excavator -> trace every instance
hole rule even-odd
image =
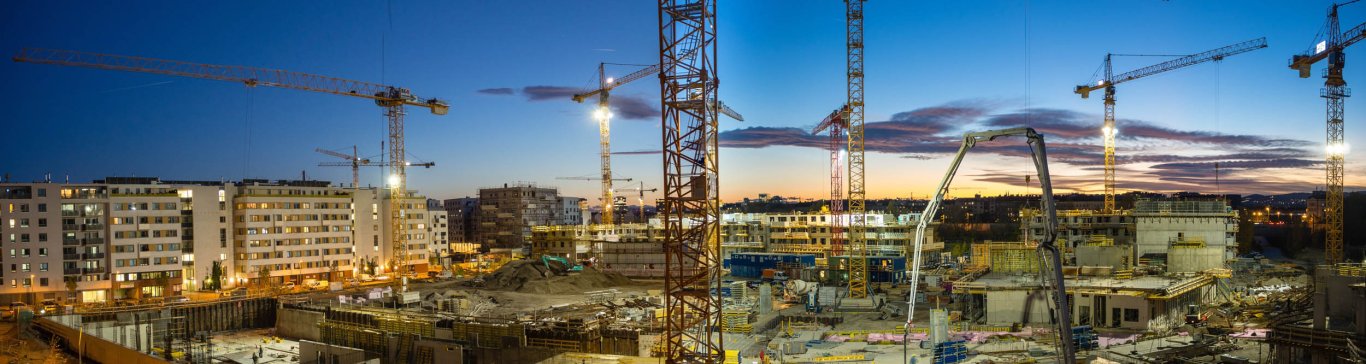
[[[1025,136],[1031,148],[1032,158],[1040,185],[1045,237],[1040,241],[1037,249],[1041,255],[1047,255],[1049,259],[1039,261],[1044,268],[1039,271],[1046,286],[1051,283],[1054,288],[1055,320],[1060,349],[1059,363],[1076,363],[1074,342],[1068,336],[1072,333],[1070,308],[1064,284],[1060,249],[1054,244],[1057,236],[1057,226],[1056,211],[1048,168],[1044,137],[1030,127],[1014,128],[965,133],[961,146],[938,187],[935,196],[928,203],[917,225],[914,243],[910,290],[907,301],[906,334],[910,334],[915,307],[921,264],[921,252],[925,238],[925,231],[929,222],[933,220],[967,151],[981,142],[1012,136]]]
[[[552,272],[556,275],[562,276],[583,271],[583,266],[578,264],[573,263],[568,259],[563,257],[551,255],[542,255],[541,258],[542,263],[548,271]]]

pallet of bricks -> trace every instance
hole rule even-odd
[[[752,330],[752,325],[750,324],[751,314],[748,310],[732,309],[725,309],[722,314],[722,331],[729,333],[738,333],[749,334]]]

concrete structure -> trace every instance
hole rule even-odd
[[[557,198],[557,203],[559,207],[561,219],[557,225],[581,225],[586,223],[584,207],[586,203],[585,198],[561,196]]]
[[[580,260],[597,259],[599,268],[633,277],[660,277],[664,275],[663,227],[658,219],[652,219],[645,224],[537,226],[532,229],[531,246],[532,255],[543,254],[562,256]],[[722,259],[728,258],[733,253],[755,252],[816,254],[818,263],[823,265],[829,254],[829,215],[813,214],[724,214],[721,225]],[[896,215],[869,214],[870,256],[906,256],[905,250],[913,238],[918,214]],[[935,241],[931,228],[924,248],[925,252],[943,250],[943,244]]]
[[[1205,275],[1181,277],[1147,276],[1121,280],[1109,277],[1068,275],[1067,289],[1071,296],[1073,324],[1145,330],[1173,328],[1184,323],[1185,308],[1189,304],[1203,302],[1213,294],[1212,277]],[[1037,274],[990,273],[975,279],[955,282],[955,293],[967,294],[968,310],[963,314],[966,319],[989,325],[1023,324],[1041,326],[1049,325],[1051,318],[1049,289],[1040,284]]]
[[[1136,252],[1138,256],[1166,253],[1167,248],[1176,240],[1199,240],[1209,247],[1221,249],[1224,253],[1223,259],[1232,259],[1236,254],[1237,212],[1230,208],[1226,202],[1220,201],[1150,200],[1140,200],[1135,202],[1135,208],[1132,213],[1136,226]]]
[[[521,249],[529,246],[532,226],[559,225],[563,220],[558,192],[555,188],[539,187],[529,183],[520,183],[511,185],[506,184],[500,188],[480,188],[479,211],[479,223],[476,229],[476,240],[486,248],[502,248]]]
[[[428,246],[429,257],[438,258],[450,254],[451,250],[449,235],[449,223],[448,214],[445,210],[438,207],[434,209],[429,204],[427,212],[428,220],[427,224]]]
[[[1339,264],[1331,266],[1318,266],[1314,274],[1313,292],[1306,299],[1295,302],[1271,323],[1272,330],[1267,339],[1272,345],[1272,363],[1359,363],[1366,354],[1357,344],[1366,340],[1366,305],[1361,304],[1366,298],[1366,268],[1359,264]]]

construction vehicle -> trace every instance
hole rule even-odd
[[[1343,262],[1343,210],[1344,205],[1343,198],[1345,157],[1351,150],[1344,138],[1344,99],[1351,94],[1343,75],[1345,64],[1345,48],[1366,38],[1366,23],[1360,24],[1345,32],[1339,32],[1338,8],[1360,0],[1353,0],[1330,6],[1326,23],[1325,39],[1317,43],[1307,52],[1293,56],[1289,67],[1298,71],[1299,78],[1309,78],[1312,64],[1327,58],[1328,63],[1323,76],[1325,80],[1320,96],[1327,100],[1326,177],[1326,195],[1323,213],[1325,230],[1325,257],[1327,265]]]
[[[556,275],[564,276],[573,273],[583,272],[583,266],[578,264],[573,263],[568,259],[563,257],[551,255],[541,255],[541,263],[551,272],[552,272]]]
[[[1075,345],[1066,335],[1072,332],[1070,308],[1064,284],[1060,249],[1054,244],[1057,236],[1057,223],[1055,203],[1053,197],[1044,139],[1033,128],[1017,128],[965,133],[961,145],[939,185],[934,196],[928,203],[917,225],[913,249],[913,260],[911,264],[910,290],[907,297],[906,334],[909,335],[915,308],[917,291],[920,280],[921,260],[926,228],[935,217],[945,197],[967,151],[980,142],[1008,136],[1027,136],[1041,191],[1041,201],[1045,235],[1038,245],[1039,254],[1048,256],[1048,260],[1040,260],[1040,274],[1046,288],[1050,282],[1054,286],[1053,298],[1055,319],[1061,363],[1075,363]]]
[[[1090,92],[1104,89],[1105,104],[1104,124],[1101,130],[1104,138],[1104,161],[1105,165],[1104,186],[1105,198],[1102,212],[1109,213],[1115,211],[1115,140],[1118,133],[1114,118],[1115,92],[1115,85],[1126,82],[1210,61],[1218,61],[1230,56],[1267,47],[1266,38],[1262,37],[1212,50],[1185,56],[1157,64],[1144,67],[1117,75],[1113,74],[1112,61],[1113,56],[1146,56],[1136,55],[1106,54],[1102,68],[1103,76],[1093,84],[1075,86],[1074,92],[1080,95],[1083,99],[1088,98]]]
[[[1185,317],[1185,324],[1195,327],[1203,327],[1207,326],[1209,316],[1207,312],[1203,311],[1199,305],[1195,304],[1189,304],[1187,307],[1187,311]]]

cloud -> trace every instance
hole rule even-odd
[[[481,89],[476,91],[477,93],[493,95],[511,95],[515,93],[515,90],[511,88],[487,88],[485,89]]]
[[[543,101],[557,99],[569,100],[572,95],[582,92],[580,88],[561,86],[527,86],[522,89],[522,94],[527,97],[528,101]]]
[[[609,103],[615,116],[625,119],[639,120],[650,119],[656,119],[660,117],[661,111],[655,107],[659,104],[653,103],[639,97],[617,95],[610,98]]]
[[[1300,191],[1314,188],[1318,182],[1305,173],[1267,172],[1271,170],[1308,170],[1322,167],[1322,162],[1314,159],[1318,154],[1309,150],[1315,143],[1302,140],[1243,134],[1225,134],[1201,130],[1181,130],[1139,120],[1119,120],[1121,142],[1117,143],[1116,162],[1121,175],[1118,188],[1157,191],[1213,191],[1215,182],[1214,164],[1219,164],[1219,185],[1223,192],[1253,191],[1270,192]],[[955,152],[961,144],[960,131],[1030,126],[1046,136],[1050,163],[1070,165],[1070,170],[1085,172],[1083,176],[1055,176],[1055,187],[1085,192],[1101,192],[1104,159],[1099,117],[1070,110],[1035,108],[996,113],[1000,105],[980,100],[967,100],[894,114],[889,120],[868,122],[865,127],[865,150],[898,155],[902,158],[922,160],[945,157]],[[789,146],[827,149],[827,135],[813,135],[799,128],[758,126],[721,132],[720,145],[732,148],[761,148],[771,146]],[[998,156],[1028,158],[1031,152],[1023,142],[1011,143],[978,143],[973,154],[993,154]],[[975,181],[1020,184],[1018,176],[988,173],[972,176]]]

